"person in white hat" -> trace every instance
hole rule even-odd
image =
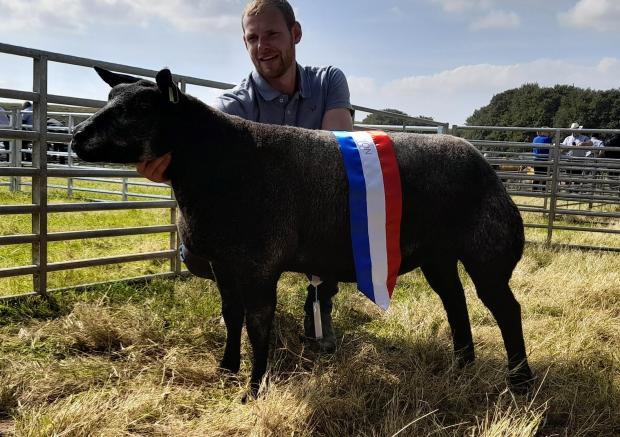
[[[579,131],[584,127],[575,122],[570,125],[571,135],[567,136],[562,143],[562,145],[567,146],[574,146],[591,147],[592,143],[589,137],[580,132]],[[587,151],[583,150],[571,149],[566,154],[567,156],[578,157],[585,157]]]

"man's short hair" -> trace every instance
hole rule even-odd
[[[291,30],[296,22],[295,14],[292,7],[287,0],[251,0],[245,7],[242,17],[242,29],[243,27],[243,20],[245,16],[252,16],[262,14],[268,7],[275,7],[282,13],[289,30]]]

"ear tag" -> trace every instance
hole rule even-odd
[[[312,275],[310,280],[310,284],[314,287],[315,293],[315,300],[313,303],[313,316],[315,332],[315,339],[322,339],[323,337],[321,316],[320,305],[318,298],[318,287],[322,282],[319,276]]]
[[[169,101],[172,103],[178,103],[179,99],[178,98],[178,94],[174,88],[173,87],[169,87]]]

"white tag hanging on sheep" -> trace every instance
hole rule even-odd
[[[318,286],[323,282],[319,276],[313,275],[309,275],[309,279],[310,283],[314,288],[315,292],[315,300],[313,303],[313,317],[315,333],[315,339],[319,340],[323,338],[322,323],[321,318],[320,303],[318,299]]]
[[[178,93],[173,87],[170,87],[168,88],[169,92],[169,101],[172,103],[178,103],[179,101]]]

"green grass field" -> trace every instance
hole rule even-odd
[[[477,352],[477,363],[461,371],[452,359],[449,327],[440,301],[418,270],[400,277],[390,310],[381,312],[349,284],[343,284],[335,302],[334,321],[339,343],[335,355],[322,355],[300,339],[306,283],[301,274],[285,274],[279,282],[279,302],[271,343],[270,368],[261,397],[245,405],[240,402],[249,382],[250,348],[244,333],[242,368],[238,378],[223,377],[217,370],[225,339],[225,328],[220,321],[220,296],[212,282],[198,279],[157,280],[147,284],[115,284],[53,294],[57,304],[55,308],[39,297],[0,303],[0,434],[27,436],[110,436],[143,435],[206,436],[254,435],[259,436],[393,436],[614,436],[620,434],[620,254],[551,249],[529,245],[510,282],[521,305],[530,364],[540,379],[530,396],[513,396],[506,388],[505,353],[497,324],[477,298],[470,280],[462,271]],[[50,261],[167,249],[169,236],[164,234],[56,243],[50,245]],[[49,221],[50,231],[161,224],[170,222],[167,209],[94,213],[51,214]],[[156,261],[52,273],[49,286],[60,287],[167,270],[168,263]],[[0,246],[0,268],[30,263],[30,246]],[[618,245],[614,235],[567,233],[558,235],[559,241],[593,245]],[[3,216],[2,235],[30,231],[30,216]],[[0,281],[4,295],[29,290],[29,278]],[[30,203],[29,193],[13,194],[0,191],[0,204]],[[543,240],[547,230],[529,229],[527,238]],[[50,192],[50,202],[67,201],[63,192]],[[544,220],[539,216],[524,214],[526,221]],[[84,192],[73,200],[80,201],[93,195]],[[618,222],[604,224],[619,229]]]

